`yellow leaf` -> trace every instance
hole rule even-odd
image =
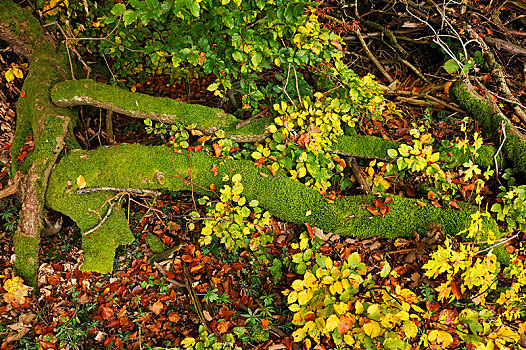
[[[506,326],[502,326],[498,331],[497,333],[500,338],[507,342],[516,341],[514,342],[519,341],[520,337],[519,335],[510,328]]]
[[[23,79],[23,73],[21,69],[17,68],[13,68],[13,72],[16,77],[21,79],[22,77]]]
[[[337,281],[329,287],[330,292],[335,295],[338,294],[342,294],[343,291],[343,287],[341,282],[339,281]]]
[[[294,342],[298,342],[302,341],[305,337],[306,333],[303,329],[304,328],[301,328],[292,333],[293,338]]]
[[[287,300],[288,304],[293,304],[297,299],[298,292],[296,291],[292,291],[288,296]]]
[[[5,73],[5,80],[6,78],[7,82],[9,82],[13,81],[15,77],[12,69],[8,69]]]
[[[303,290],[298,293],[298,301],[300,305],[304,305],[308,303],[308,301],[312,298],[313,294],[312,290]]]
[[[404,322],[402,328],[408,338],[412,338],[416,336],[418,333],[418,328],[415,324],[415,323],[409,320]]]
[[[292,284],[292,288],[297,291],[302,290],[304,287],[304,281],[299,279],[297,280],[295,280]]]
[[[326,331],[330,333],[331,332],[337,327],[339,322],[339,318],[336,315],[332,314],[334,315],[330,315],[326,322],[326,326],[325,327]]]
[[[336,312],[340,315],[343,315],[349,310],[348,305],[347,303],[341,302],[337,304],[334,304],[334,308]]]
[[[79,175],[77,179],[77,183],[78,189],[82,189],[82,188],[86,187],[86,180],[83,175]]]
[[[361,314],[363,311],[363,305],[360,301],[356,301],[355,306],[355,310],[356,314]]]
[[[316,285],[317,280],[313,273],[310,271],[306,271],[304,277],[304,281],[305,287],[310,288]]]
[[[431,341],[435,341],[439,344],[442,344],[443,347],[446,348],[452,343],[453,343],[453,339],[452,337],[448,332],[440,330],[432,330],[429,334],[428,339]]]
[[[363,329],[366,334],[372,338],[374,338],[380,335],[381,333],[381,328],[378,322],[374,321],[371,321],[363,325]]]

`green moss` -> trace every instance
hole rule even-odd
[[[328,203],[322,195],[298,182],[281,175],[274,177],[265,169],[256,169],[252,162],[213,158],[203,152],[184,154],[171,153],[163,146],[124,145],[106,147],[93,151],[77,151],[61,161],[51,176],[48,189],[47,202],[53,209],[63,212],[77,222],[83,233],[100,222],[97,216],[88,216],[88,208],[98,208],[111,194],[101,192],[83,195],[76,194],[76,178],[80,175],[85,176],[88,187],[100,187],[164,189],[175,191],[190,190],[190,172],[194,191],[200,194],[214,195],[209,189],[212,183],[217,190],[224,185],[223,175],[241,174],[247,200],[257,199],[261,206],[280,219],[302,225],[306,222],[323,230],[349,236],[366,237],[376,236],[389,238],[410,237],[414,231],[424,234],[431,222],[440,223],[447,234],[454,234],[469,227],[471,219],[470,215],[476,211],[475,207],[466,207],[462,210],[436,208],[430,204],[422,208],[415,200],[393,196],[389,214],[384,217],[371,215],[366,207],[372,205],[373,196],[352,196],[338,199],[333,203]],[[114,221],[109,231],[87,237],[94,247],[85,254],[97,253],[97,249],[115,250],[117,244],[130,241],[118,236],[118,232],[129,230],[126,221]],[[118,237],[109,244],[103,240],[106,234]],[[498,232],[495,221],[487,221],[486,226]],[[219,171],[215,177],[211,170],[214,163]],[[163,174],[164,181],[159,181],[159,174]],[[95,260],[86,256],[86,261]],[[109,270],[109,260],[105,264]],[[99,247],[102,243],[108,246]],[[110,256],[106,250],[105,256]]]
[[[473,118],[479,122],[484,132],[490,136],[496,145],[500,145],[503,140],[503,134],[498,132],[501,131],[503,125],[506,138],[502,148],[506,158],[510,160],[518,172],[526,173],[526,140],[510,123],[504,116],[493,109],[488,102],[483,99],[474,89],[462,81],[458,81],[450,87],[450,98],[462,108],[472,115]]]
[[[389,149],[393,149],[397,150],[402,143],[371,136],[350,136],[346,135],[338,138],[336,143],[331,146],[331,150],[339,154],[364,158],[373,159],[374,158],[387,161],[391,160],[387,153]],[[442,152],[440,160],[453,166],[459,166],[471,159],[471,154],[467,151],[455,147],[450,148],[451,156],[444,152]],[[494,156],[496,152],[495,147],[488,145],[482,145],[478,152],[478,156],[474,159],[476,164],[482,166],[487,167],[494,164]]]
[[[28,285],[36,287],[37,283],[37,274],[39,265],[38,260],[38,256],[40,240],[40,236],[34,237],[30,237],[19,235],[15,235],[13,239],[15,248],[15,268],[19,275],[22,276]]]
[[[165,244],[155,235],[150,233],[145,238],[145,240],[148,245],[154,253],[160,253],[166,250],[167,248]]]
[[[51,98],[56,105],[61,106],[92,105],[112,110],[116,112],[139,118],[150,118],[170,124],[177,123],[187,125],[195,123],[201,128],[208,130],[217,130],[237,123],[237,119],[221,110],[200,105],[186,103],[167,98],[154,97],[138,93],[133,93],[117,87],[95,82],[88,79],[82,80],[73,80],[61,82],[55,85],[51,91]]]

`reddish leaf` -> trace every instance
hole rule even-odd
[[[270,324],[269,320],[263,319],[261,319],[261,328],[264,329],[268,329],[269,327],[269,322]]]
[[[315,236],[313,232],[313,230],[309,223],[306,222],[305,225],[309,234],[310,239],[311,238],[314,238]]]
[[[22,91],[20,95],[20,97],[25,98],[26,96],[26,95],[25,91]]]
[[[449,204],[454,208],[460,210],[462,210],[462,208],[456,203],[457,202],[452,200]]]
[[[266,166],[267,168],[272,174],[274,176],[276,175],[276,171],[275,171],[273,166],[269,165]]]
[[[366,207],[366,208],[372,215],[379,216],[382,214],[377,210],[376,209],[369,206]]]
[[[389,210],[389,206],[384,206],[380,208],[380,213],[384,216],[386,216],[389,212],[390,208]]]
[[[226,320],[229,320],[236,312],[237,311],[231,310],[225,305],[223,306],[222,306],[218,313],[220,317]]]
[[[260,176],[265,177],[263,178],[269,177],[269,175],[265,173],[260,172],[260,174],[259,172]]]
[[[439,201],[434,200],[433,202],[432,200],[432,205],[438,208],[442,208],[442,206],[437,202]]]
[[[419,206],[423,207],[427,206],[427,203],[423,202],[416,200],[418,201],[416,201]]]
[[[308,144],[311,140],[310,136],[308,133],[304,133],[298,138],[297,143],[300,148],[304,149],[306,144]]]
[[[375,206],[375,208],[380,208],[383,204],[383,202],[377,199],[376,199],[374,200],[373,201],[373,202]]]
[[[193,259],[190,255],[186,254],[185,254],[181,256],[181,260],[188,263],[193,261]]]
[[[215,192],[216,187],[214,183],[211,183],[209,187],[211,191]]]
[[[340,335],[343,335],[347,333],[354,323],[350,317],[348,316],[342,316],[339,320],[339,322],[337,328]]]
[[[214,152],[216,157],[219,157],[221,154],[221,147],[216,143],[214,143],[213,146]]]
[[[339,50],[341,50],[339,51],[343,50],[343,48],[341,44],[341,43],[336,40],[332,40],[331,43],[334,46]]]
[[[306,315],[305,314],[304,321],[308,322],[309,321],[314,321],[316,319],[316,315],[312,312],[311,312]]]
[[[287,349],[288,350],[292,350],[293,346],[293,341],[292,337],[284,337],[282,340],[283,345],[285,345]]]
[[[230,322],[228,321],[222,321],[218,323],[217,328],[219,332],[223,334],[227,332],[229,327]]]
[[[232,268],[237,271],[241,271],[243,268],[243,267],[241,263],[237,263],[237,262],[233,264],[232,263]]]
[[[151,307],[151,311],[158,315],[162,312],[164,306],[162,302],[160,301],[156,301]]]
[[[199,146],[192,146],[188,147],[188,151],[193,152],[199,152],[205,147],[201,145],[197,145]]]
[[[111,308],[104,306],[103,306],[101,311],[101,315],[104,320],[108,320],[112,317],[114,316],[114,310]]]
[[[390,204],[393,200],[393,198],[389,196],[385,198],[384,203],[386,204]]]
[[[182,317],[176,312],[171,312],[168,316],[168,320],[171,322],[176,322]]]
[[[218,171],[216,163],[215,165],[214,163],[211,169],[211,171],[214,177],[218,175]]]
[[[335,156],[336,157],[332,157],[333,161],[337,162],[340,165],[344,168],[346,167],[346,165],[345,161]]]
[[[47,277],[48,283],[52,285],[56,284],[60,282],[60,276],[58,274],[54,274]]]
[[[459,281],[453,280],[450,284],[451,290],[454,296],[458,299],[462,298],[462,294]]]
[[[432,191],[428,191],[427,196],[428,199],[430,200],[434,200],[436,196],[434,192]]]
[[[239,151],[241,151],[241,148],[237,147],[231,147],[230,152],[231,153]]]

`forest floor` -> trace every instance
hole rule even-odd
[[[377,238],[361,239],[325,234],[311,228],[276,221],[272,223],[273,241],[266,246],[270,265],[258,264],[244,258],[248,254],[233,255],[198,245],[199,229],[189,230],[185,214],[194,209],[191,193],[166,193],[154,200],[132,198],[128,203],[128,219],[135,237],[134,243],[118,250],[113,275],[104,275],[82,271],[81,234],[68,218],[63,219],[60,231],[42,239],[38,287],[22,304],[16,305],[0,299],[0,349],[138,349],[179,344],[186,336],[196,336],[201,322],[189,289],[195,290],[211,330],[220,335],[243,327],[249,329],[242,347],[256,349],[292,349],[293,326],[290,322],[286,297],[282,293],[299,276],[286,258],[299,251],[294,245],[300,233],[306,231],[320,246],[320,251],[326,256],[338,256],[343,260],[354,252],[359,252],[369,272],[380,272],[383,261],[388,261],[399,277],[382,278],[376,273],[378,285],[398,285],[411,289],[427,300],[426,305],[438,317],[451,310],[455,313],[456,305],[434,299],[434,289],[439,283],[424,276],[422,266],[445,237],[439,227],[433,226],[411,239],[390,240]],[[447,90],[451,77],[442,70],[443,57],[435,60],[437,49],[407,45],[425,78],[436,81],[431,94],[436,100],[428,99],[430,85],[404,64],[390,58],[379,41],[371,40],[370,44],[397,83],[396,89],[384,96],[402,112],[385,121],[363,119],[357,125],[362,134],[411,143],[410,131],[415,125],[424,127],[438,142],[478,132],[476,123],[467,122],[467,131],[463,130],[465,115],[449,108]],[[6,183],[10,162],[24,162],[25,152],[16,161],[8,158],[15,122],[16,101],[21,92],[23,79],[0,85],[0,181]],[[136,86],[136,91],[229,109],[205,89],[213,77],[192,81],[188,89],[182,84],[168,84],[168,77],[159,76]],[[12,276],[14,255],[11,234],[15,228],[20,203],[16,197],[2,200],[0,219],[0,282]],[[361,51],[358,40],[332,11],[326,23],[348,40],[350,65],[360,76],[376,69]],[[113,122],[116,142],[159,143],[158,139],[146,133],[143,122],[116,115]],[[75,130],[78,138],[87,149],[110,144],[103,118],[86,118]],[[387,192],[408,197],[425,197],[419,186],[421,180],[417,177],[392,184]],[[506,66],[516,96],[524,96],[525,84],[520,64],[525,65],[525,56],[513,56],[515,64]],[[174,248],[174,256],[154,264],[148,260],[154,254],[145,240],[148,235],[156,235],[167,247]],[[24,62],[8,51],[0,51],[0,72]],[[453,172],[451,181],[465,186],[457,201],[470,201],[472,187],[463,181],[463,174]],[[484,204],[496,203],[499,184],[495,181],[484,188]],[[378,171],[369,160],[359,160],[365,175],[373,176]],[[512,253],[526,236],[507,242],[507,250]],[[258,328],[270,331],[270,337],[262,342],[257,333]],[[481,74],[481,78],[492,87],[492,77]],[[398,29],[417,28],[408,21]],[[386,86],[391,84],[378,72],[377,77]],[[52,223],[60,218],[56,213],[48,213]],[[31,151],[32,141],[28,140],[25,151]],[[504,112],[510,114],[510,107],[503,105]],[[360,193],[356,185],[348,191]],[[196,206],[204,214],[205,206]],[[5,292],[0,284],[0,294]]]

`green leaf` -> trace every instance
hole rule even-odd
[[[239,51],[234,51],[232,55],[232,56],[236,61],[241,62],[243,59],[243,54]]]
[[[398,152],[396,150],[392,149],[388,149],[388,151],[387,152],[389,157],[392,158],[396,158],[398,154]]]
[[[188,7],[193,16],[198,17],[200,16],[200,4],[196,1],[189,1],[188,3]]]
[[[380,276],[383,278],[387,277],[389,274],[391,270],[391,266],[390,265],[386,260],[380,272]]]
[[[123,15],[124,25],[127,26],[132,23],[136,21],[138,16],[137,12],[133,10],[126,10]]]
[[[111,11],[112,14],[116,16],[121,16],[124,12],[126,9],[125,5],[121,3],[118,3],[114,5]]]
[[[15,78],[14,74],[12,69],[8,69],[5,73],[5,77],[8,83],[9,82],[10,82],[14,80]]]
[[[450,59],[444,63],[443,68],[450,74],[452,74],[458,71],[459,69],[459,67],[457,63],[454,59]]]
[[[207,88],[208,91],[213,91],[217,90],[219,85],[217,83],[214,83],[210,84]]]
[[[250,60],[253,67],[253,68],[257,68],[262,61],[262,55],[258,52],[253,52],[251,55]]]

